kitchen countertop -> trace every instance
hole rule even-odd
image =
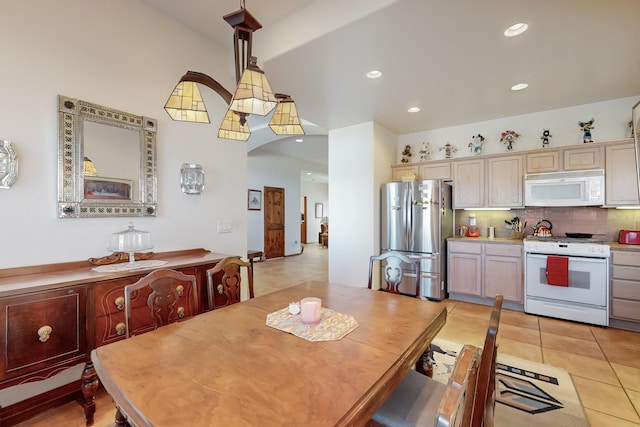
[[[504,238],[498,237],[494,238],[482,237],[484,236],[476,237],[465,237],[453,236],[446,239],[449,241],[462,241],[469,242],[488,243],[511,244],[515,244],[522,245],[523,241],[522,239]]]
[[[621,244],[617,242],[606,242],[606,243],[612,250],[629,251],[636,252],[640,252],[640,245]]]

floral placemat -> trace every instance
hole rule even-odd
[[[266,325],[294,335],[309,341],[324,341],[339,340],[358,327],[358,324],[353,316],[339,313],[327,308],[322,307],[320,323],[314,324],[307,324],[302,322],[300,314],[290,314],[288,308],[282,309],[267,315],[266,321]]]
[[[163,265],[167,263],[167,261],[157,260],[142,260],[140,261],[134,261],[133,265],[127,262],[107,265],[98,266],[91,269],[94,271],[104,273],[126,271],[146,268],[155,267]]]

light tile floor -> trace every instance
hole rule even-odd
[[[613,427],[640,426],[640,333],[611,328],[604,328],[530,315],[520,312],[503,309],[499,332],[499,352],[538,362],[564,368],[571,373],[592,427]],[[328,279],[327,258],[328,249],[310,243],[300,255],[254,263],[254,287],[256,297],[309,280],[319,280],[324,281]],[[482,345],[491,307],[448,300],[438,303],[445,305],[448,311],[447,323],[438,336],[451,341]],[[39,416],[20,425],[27,426],[85,426],[81,408],[76,403],[70,403]],[[102,391],[97,400],[96,427],[112,425],[115,411],[107,395]]]

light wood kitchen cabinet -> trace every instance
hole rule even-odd
[[[447,274],[448,292],[459,293],[478,296],[482,296],[482,244],[469,242],[459,242],[449,240],[448,245]]]
[[[602,146],[598,145],[585,144],[582,148],[567,148],[563,150],[563,170],[566,171],[593,169],[601,169],[603,166],[603,150]]]
[[[493,298],[498,294],[502,294],[505,300],[522,303],[523,299],[523,249],[522,245],[510,244],[492,244],[488,243],[484,245],[485,247],[484,260],[483,264],[484,270],[483,278],[484,288],[483,296]]]
[[[638,195],[638,185],[636,173],[636,168],[635,147],[633,142],[616,145],[610,145],[605,148],[605,192],[606,206],[633,206],[640,205],[640,201]]]
[[[452,163],[453,189],[453,205],[454,209],[471,208],[480,208],[485,207],[485,159],[477,159],[456,161]]]
[[[560,154],[558,150],[553,150],[545,149],[539,152],[530,153],[526,155],[526,173],[537,173],[556,172],[560,170]]]
[[[487,158],[487,207],[506,207],[513,208],[524,207],[523,188],[523,156],[517,155],[500,157]]]
[[[623,251],[611,250],[611,304],[610,317],[613,318],[627,321],[640,322],[640,251]]]
[[[496,294],[502,294],[505,300],[520,304],[523,302],[522,244],[495,243],[483,241],[472,242],[468,241],[457,241],[449,239],[448,244],[448,291],[452,299],[456,299],[455,293],[487,298],[494,298]]]
[[[438,179],[444,179],[446,180],[451,179],[451,161],[445,162],[433,163],[421,165],[419,169],[419,174],[422,180]]]
[[[417,178],[415,179],[420,179],[419,172],[419,165],[392,165],[392,181],[397,182],[402,181],[402,177],[408,174],[413,173]]]

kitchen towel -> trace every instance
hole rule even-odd
[[[566,257],[548,256],[547,259],[546,271],[547,283],[550,285],[568,287],[569,283],[568,276],[569,276],[568,265],[569,259]]]

